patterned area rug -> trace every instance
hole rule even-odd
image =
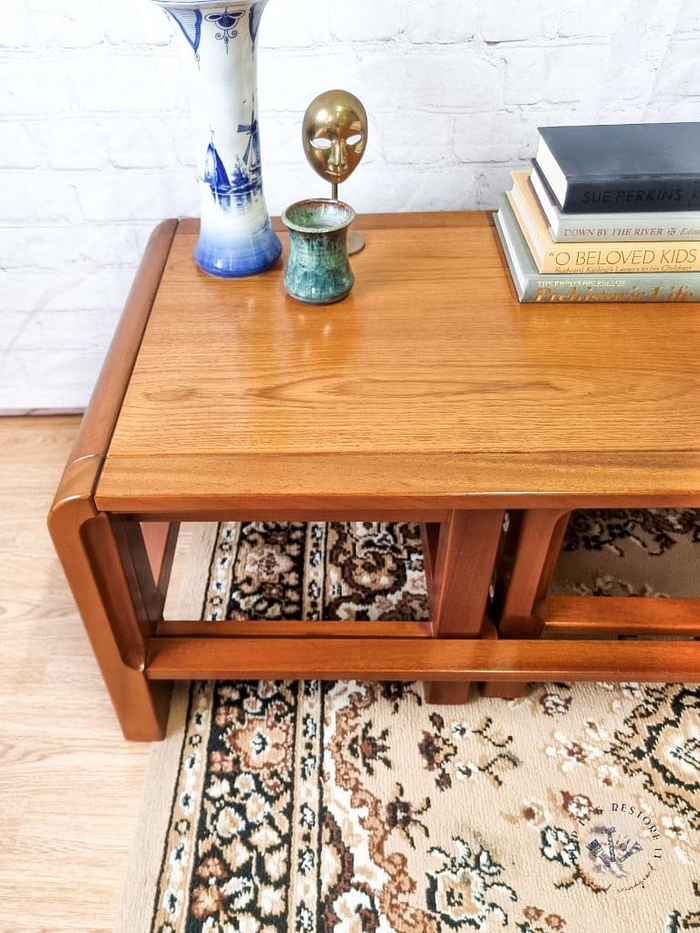
[[[428,706],[420,684],[239,682],[195,683],[175,701],[168,739],[157,746],[130,876],[124,890],[118,933],[269,933],[494,931],[506,929],[526,933],[595,931],[668,933],[700,929],[700,691],[673,684],[535,685],[524,698],[512,701],[478,698],[463,706]],[[214,539],[205,593],[186,580],[185,589],[207,619],[330,617],[376,619],[427,618],[419,529],[410,525],[259,524],[221,525]],[[649,592],[681,595],[686,558],[700,555],[697,513],[589,513],[574,515],[557,578],[559,592]],[[646,581],[630,579],[623,558],[630,547],[656,562]]]
[[[700,510],[684,509],[672,510],[581,510],[573,513],[567,531],[562,553],[558,562],[552,587],[553,591],[574,595],[699,597],[700,593]]]

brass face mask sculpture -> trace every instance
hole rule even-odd
[[[360,162],[366,147],[368,124],[366,111],[360,100],[349,92],[341,90],[329,90],[317,96],[311,103],[305,113],[302,128],[302,136],[305,154],[309,163],[318,174],[332,184],[332,199],[338,200],[338,184],[346,180]],[[364,239],[354,231],[350,231],[348,237],[348,253],[356,252],[364,246]]]

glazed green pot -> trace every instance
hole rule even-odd
[[[300,301],[311,304],[330,304],[341,300],[348,295],[354,283],[354,277],[348,261],[347,248],[347,231],[355,216],[353,209],[343,202],[325,199],[309,199],[291,204],[282,214],[282,220],[290,233],[290,250],[284,277],[285,287],[289,295]]]

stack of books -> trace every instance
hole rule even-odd
[[[513,188],[501,197],[495,220],[519,301],[544,303],[597,302],[700,301],[700,123],[684,123],[549,127],[539,129],[539,143],[531,171],[512,172]]]

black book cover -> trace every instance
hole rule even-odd
[[[700,123],[694,122],[545,127],[538,130],[566,179],[566,194],[560,206],[565,213],[622,212],[700,209]]]

